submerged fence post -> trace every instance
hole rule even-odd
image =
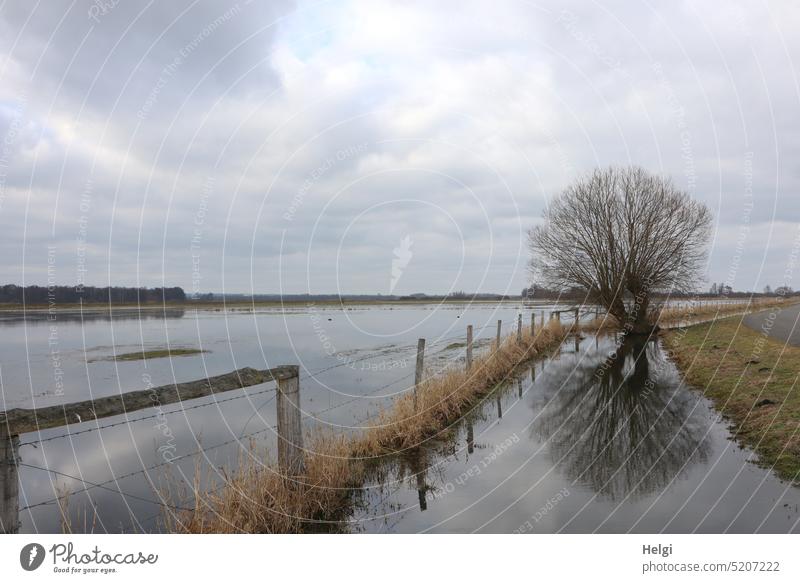
[[[415,452],[412,452],[411,464],[411,469],[415,476],[418,495],[419,506],[421,511],[427,510],[427,493],[428,487],[425,480],[426,478],[426,462],[423,458],[423,453],[420,449]]]
[[[502,320],[498,320],[497,323],[496,344],[495,348],[499,350],[500,345],[501,341],[501,328]]]
[[[280,469],[288,476],[302,475],[305,471],[301,409],[300,404],[299,366],[290,366],[284,375],[277,378],[277,397],[276,401],[277,413],[278,448],[278,461]]]
[[[0,435],[0,534],[16,534],[19,529],[19,500],[18,465],[19,438],[16,434],[12,436]]]
[[[414,395],[414,408],[415,412],[418,411],[418,394],[419,388],[422,382],[423,375],[424,359],[425,339],[421,337],[418,341],[415,376]]]
[[[466,368],[468,372],[471,369],[473,357],[473,326],[468,324],[467,329],[466,362]]]
[[[517,329],[517,342],[520,343],[522,342],[522,313],[518,314]]]

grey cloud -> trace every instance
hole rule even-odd
[[[9,251],[0,262],[9,279],[43,280],[47,244],[58,245],[62,273],[73,273],[79,226],[86,223],[90,277],[103,284],[110,268],[118,283],[191,285],[193,255],[200,254],[203,290],[275,291],[278,279],[289,292],[334,290],[338,266],[344,292],[383,291],[394,247],[408,233],[416,233],[420,246],[401,283],[404,291],[476,288],[488,269],[482,291],[522,288],[527,279],[519,255],[527,227],[536,222],[548,200],[577,175],[597,165],[634,163],[667,174],[713,208],[718,226],[708,270],[711,280],[726,280],[734,264],[737,286],[757,288],[779,282],[793,243],[764,235],[800,219],[800,172],[792,162],[800,153],[797,122],[798,91],[792,55],[798,54],[798,23],[789,4],[758,5],[718,2],[657,7],[626,2],[532,4],[516,0],[497,2],[408,2],[348,0],[326,4],[275,2],[104,3],[88,2],[6,3],[0,11],[0,137],[7,137],[0,212]],[[466,247],[465,272],[456,276],[462,245]],[[375,207],[346,231],[356,216]],[[376,276],[361,273],[367,264]]]

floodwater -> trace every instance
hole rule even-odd
[[[426,366],[431,374],[462,361],[467,324],[474,325],[477,351],[495,337],[497,319],[503,319],[505,333],[518,320],[519,304],[448,304],[443,305],[320,307],[246,310],[118,310],[113,317],[93,311],[58,312],[54,321],[44,311],[25,316],[0,312],[0,409],[44,407],[218,375],[246,366],[262,369],[287,364],[301,365],[301,400],[306,430],[321,427],[346,432],[362,427],[366,419],[412,386],[417,338],[427,339]],[[177,404],[20,436],[20,519],[22,532],[59,532],[60,512],[55,498],[69,492],[67,505],[73,529],[118,532],[157,530],[168,485],[179,499],[179,485],[190,485],[199,474],[206,489],[218,484],[225,468],[250,455],[251,446],[276,452],[274,382],[184,403],[184,408]],[[200,355],[133,361],[114,361],[113,355],[166,347],[204,349]],[[544,303],[535,309],[538,319],[555,307]],[[179,500],[168,500],[171,505],[181,507]],[[524,310],[529,323],[531,309]]]
[[[657,343],[618,346],[613,337],[587,338],[576,348],[565,344],[559,356],[536,364],[517,379],[488,397],[457,429],[450,438],[406,453],[401,459],[378,470],[381,478],[363,494],[349,528],[359,532],[622,533],[707,533],[800,532],[800,489],[779,480],[768,470],[755,465],[756,455],[733,442],[727,425],[699,392],[687,389]]]
[[[750,461],[752,454],[730,442],[728,430],[701,396],[681,386],[673,366],[651,345],[644,364],[633,365],[630,357],[607,360],[614,339],[586,339],[575,354],[570,346],[558,358],[541,363],[476,409],[449,437],[387,463],[359,500],[347,530],[372,532],[463,531],[518,532],[667,531],[797,531],[798,489],[788,487]],[[321,427],[344,432],[355,431],[397,395],[411,389],[417,337],[427,338],[426,367],[430,375],[451,366],[462,367],[466,325],[473,324],[478,348],[487,346],[496,335],[496,321],[502,318],[506,334],[517,323],[518,304],[449,304],[441,305],[324,307],[282,310],[122,312],[112,318],[90,312],[0,318],[0,386],[4,409],[55,405],[219,374],[246,366],[265,368],[285,364],[301,364],[301,404],[306,430]],[[270,383],[202,399],[20,436],[20,519],[22,532],[59,532],[61,519],[56,497],[63,496],[74,531],[116,532],[157,531],[165,509],[192,503],[183,495],[199,475],[203,489],[216,488],[225,470],[251,455],[251,446],[275,452],[275,386]],[[115,354],[166,347],[199,348],[206,352],[194,356],[123,362],[112,360]],[[537,324],[554,306],[536,305]],[[529,324],[531,309],[524,309],[523,322]]]

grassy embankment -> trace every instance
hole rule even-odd
[[[688,383],[700,390],[715,403],[715,407],[732,423],[732,430],[737,439],[757,452],[760,464],[773,468],[780,477],[800,484],[800,392],[797,384],[800,371],[800,348],[785,345],[745,326],[740,315],[669,331],[666,335],[666,343],[673,359],[683,372]]]
[[[366,469],[369,463],[413,448],[445,431],[498,386],[512,377],[516,368],[533,358],[555,351],[574,329],[552,321],[545,326],[537,326],[535,337],[525,332],[519,344],[514,336],[506,338],[500,347],[476,358],[471,372],[448,369],[444,374],[425,380],[419,392],[419,413],[414,413],[413,396],[409,391],[397,399],[392,407],[382,412],[374,422],[354,437],[318,432],[306,442],[306,475],[293,482],[281,476],[273,462],[252,450],[229,475],[225,487],[211,493],[196,492],[193,511],[166,515],[167,529],[176,532],[200,533],[259,532],[300,532],[343,517],[349,506],[351,493],[363,485]],[[661,315],[660,324],[666,325],[746,311],[744,306],[734,304],[665,310]],[[617,329],[616,323],[606,319],[582,324],[576,332],[594,332]],[[776,302],[758,302],[746,310],[765,309]]]

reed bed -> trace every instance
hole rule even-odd
[[[445,431],[498,386],[511,377],[519,366],[533,358],[554,351],[571,334],[585,332],[595,333],[620,329],[614,318],[606,317],[575,326],[551,320],[543,326],[536,326],[535,335],[526,330],[518,342],[516,335],[506,337],[500,345],[477,357],[469,371],[449,369],[439,376],[426,379],[418,389],[416,409],[413,392],[408,391],[396,399],[391,408],[384,410],[358,434],[346,436],[319,431],[307,440],[305,475],[294,480],[281,476],[276,465],[267,457],[252,450],[240,460],[221,488],[208,494],[195,487],[194,510],[168,514],[165,520],[167,531],[186,533],[293,533],[336,529],[348,513],[354,493],[363,486],[367,468],[372,462],[419,447]],[[657,315],[657,321],[662,326],[749,312],[787,304],[778,300],[740,304],[700,305],[691,307],[662,309]]]

